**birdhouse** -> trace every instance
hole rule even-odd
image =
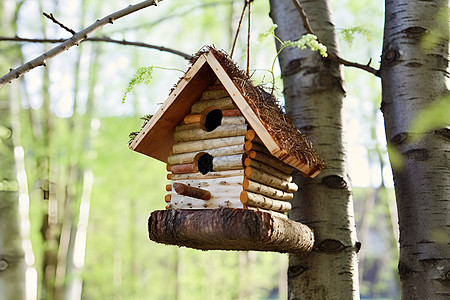
[[[288,252],[300,254],[310,251],[314,241],[313,232],[305,225],[288,219],[285,213],[291,209],[290,200],[299,187],[292,181],[291,173],[295,167],[305,176],[314,177],[324,168],[324,164],[312,146],[285,115],[274,97],[259,86],[254,86],[247,74],[238,68],[224,52],[208,47],[196,55],[189,69],[170,93],[168,98],[130,143],[130,149],[167,163],[168,180],[165,210],[159,210],[151,213],[148,225],[150,239],[160,243],[184,246],[205,250],[254,250]]]

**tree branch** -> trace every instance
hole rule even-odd
[[[374,68],[370,67],[370,64],[371,60],[368,61],[370,62],[366,65],[348,61],[340,57],[335,53],[329,50],[327,50],[328,55],[328,59],[335,61],[345,66],[353,67],[361,69],[373,74],[374,75],[378,77],[380,77],[379,70],[378,70]],[[300,0],[292,0],[293,3],[296,7],[303,21],[304,26],[308,34],[309,33],[317,36],[314,32],[309,22],[309,20],[302,6],[299,1]],[[318,41],[320,41],[319,37],[318,36]]]
[[[74,30],[66,26],[60,22],[54,17],[52,13],[48,14],[44,12],[43,11],[43,15],[47,18],[49,19],[54,23],[58,25],[62,28],[67,31],[73,35],[77,34],[76,33]]]
[[[182,57],[188,60],[192,59],[192,55],[167,47],[144,43],[140,42],[136,42],[125,40],[120,40],[112,39],[108,37],[102,37],[100,38],[95,37],[83,39],[82,43],[87,41],[92,42],[103,42],[119,44],[124,45],[128,45],[145,48],[153,49],[174,54]],[[28,43],[61,43],[67,40],[62,38],[60,39],[50,39],[28,38],[24,38],[16,36],[17,37],[6,37],[0,36],[0,42],[3,41],[25,42]]]
[[[159,0],[147,0],[135,5],[130,5],[126,8],[113,13],[99,20],[98,20],[88,27],[75,34],[70,38],[64,41],[64,42],[34,59],[15,69],[10,69],[9,73],[0,78],[0,88],[6,84],[39,66],[45,66],[47,61],[74,46],[87,39],[89,35],[109,23],[111,24],[116,20],[149,6],[156,5]]]

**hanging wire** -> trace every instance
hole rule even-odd
[[[247,45],[247,75],[249,75],[250,61],[250,53],[251,27],[251,15],[252,11],[251,9],[253,0],[246,0],[246,2],[248,5],[248,26]]]
[[[238,37],[242,23],[246,8],[247,8],[247,4],[248,4],[247,0],[246,1],[243,8],[239,22],[236,32],[232,47],[230,56],[232,59],[234,52]]]

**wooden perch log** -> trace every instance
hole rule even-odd
[[[223,147],[221,148],[211,149],[204,151],[215,157],[218,157],[245,153],[243,145],[234,145],[232,146]],[[199,152],[189,152],[185,153],[175,154],[168,157],[168,163],[173,166],[174,165],[185,164],[190,163],[194,163],[195,158]]]
[[[272,187],[267,186],[257,182],[252,181],[247,178],[245,178],[243,182],[242,186],[245,191],[248,191],[266,196],[274,199],[281,200],[289,200],[293,198],[293,193],[290,193],[279,190]]]
[[[291,174],[293,170],[293,167],[279,160],[275,157],[271,155],[267,155],[263,153],[255,151],[248,151],[248,156],[252,159],[256,160],[279,170],[286,174]]]
[[[171,170],[172,174],[180,174],[193,173],[198,172],[198,170],[194,163],[189,163],[191,164],[183,164],[175,165],[171,165]]]
[[[245,174],[250,180],[254,181],[279,189],[283,191],[292,193],[297,191],[298,187],[295,183],[291,182],[285,181],[272,175],[251,167],[245,167]]]
[[[210,200],[211,198],[211,194],[209,191],[202,189],[194,187],[181,183],[173,182],[173,187],[176,193],[180,195],[192,197],[197,199],[206,200]]]
[[[148,221],[149,239],[159,243],[190,247],[202,250],[246,250],[287,252],[299,255],[305,255],[312,250],[314,243],[314,235],[312,230],[305,225],[291,220],[277,217],[269,212],[241,209],[224,208],[220,209],[178,210],[160,210],[152,212]]]
[[[226,109],[233,109],[237,108],[233,101],[231,97],[227,97],[213,100],[197,101],[192,105],[191,110],[191,114],[198,114],[202,112],[205,109],[209,107],[216,107],[223,110]]]
[[[181,180],[185,180],[204,179],[225,178],[227,177],[242,176],[244,175],[244,170],[229,170],[231,171],[211,172],[210,172],[204,175],[200,172],[196,173],[186,174],[169,174],[171,175],[171,179],[172,181]]]
[[[219,138],[213,139],[201,140],[195,141],[181,142],[174,144],[172,150],[174,155],[175,154],[185,153],[197,151],[202,151],[210,149],[228,147],[238,145],[243,145],[245,141],[245,136],[237,136],[235,137]]]
[[[244,160],[244,164],[246,167],[250,167],[255,168],[264,172],[270,174],[283,180],[288,182],[292,182],[292,176],[289,174],[284,173],[281,171],[263,163],[252,159],[248,157]]]
[[[202,129],[198,129],[179,131],[175,131],[174,138],[175,142],[179,142],[199,140],[210,139],[222,137],[243,136],[247,131],[247,125],[228,125],[220,126],[214,130],[209,132],[205,131]]]
[[[243,204],[250,206],[259,207],[272,210],[281,212],[285,212],[290,211],[292,207],[291,203],[284,201],[277,200],[258,194],[246,191],[242,191],[240,195],[240,199]]]

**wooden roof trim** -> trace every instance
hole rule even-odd
[[[272,154],[281,151],[280,147],[276,143],[249,105],[225,70],[216,58],[212,52],[208,52],[206,55],[207,62],[211,67],[216,75],[230,95],[233,100],[247,121],[255,131],[261,139],[266,147]]]
[[[150,120],[141,130],[134,140],[132,142],[129,147],[131,150],[135,150],[142,141],[146,135],[154,126],[157,123],[167,110],[173,103],[182,90],[189,84],[190,80],[198,71],[206,62],[206,58],[202,54],[198,59],[196,63],[190,68],[186,74],[182,77],[181,82],[178,83],[167,99],[163,104],[156,112]]]

